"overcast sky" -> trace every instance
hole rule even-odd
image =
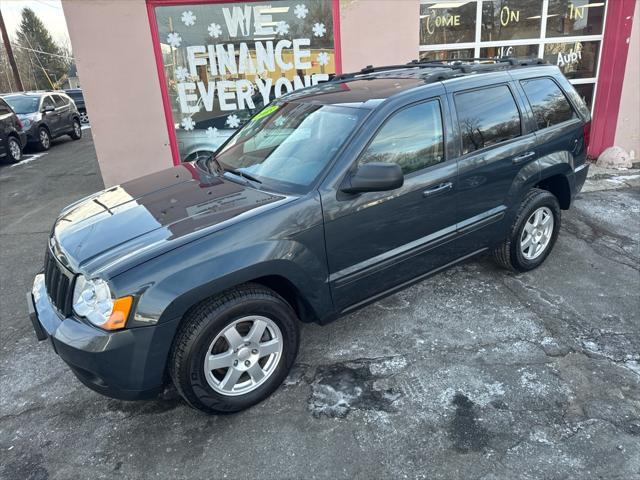
[[[12,40],[15,39],[15,33],[19,25],[21,18],[21,12],[24,7],[28,7],[32,9],[45,25],[56,42],[63,43],[70,45],[66,22],[60,0],[0,0],[0,7],[7,29]]]

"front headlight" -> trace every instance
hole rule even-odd
[[[95,325],[107,330],[113,330],[124,328],[132,303],[133,298],[129,296],[113,299],[108,283],[101,279],[89,279],[81,274],[76,281],[73,297],[73,310],[79,316],[85,318]]]

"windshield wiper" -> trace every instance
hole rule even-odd
[[[247,173],[237,169],[232,169],[226,168],[228,169],[224,169],[224,172],[227,172],[246,179],[259,184],[262,184],[262,181],[251,175]]]

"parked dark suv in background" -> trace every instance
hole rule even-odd
[[[89,124],[89,119],[83,95],[82,89],[76,88],[78,89],[67,89],[63,91],[74,101],[80,116],[81,123],[85,124]]]
[[[51,140],[59,136],[68,135],[75,140],[80,139],[82,135],[80,116],[73,101],[65,93],[56,91],[57,92],[29,92],[9,94],[2,97],[12,108],[20,119],[27,134],[28,143],[35,145],[39,150],[48,150],[51,145]]]
[[[187,403],[206,412],[234,412],[248,407],[270,395],[285,378],[297,355],[300,321],[326,323],[486,250],[504,267],[523,272],[538,267],[551,252],[560,229],[561,209],[568,209],[586,179],[590,112],[559,68],[508,59],[491,63],[429,62],[362,70],[276,99],[257,114],[209,158],[183,164],[94,194],[64,209],[56,221],[46,248],[44,271],[37,276],[28,298],[33,325],[39,339],[50,337],[55,350],[86,386],[108,395],[132,400],[159,392],[170,378]]]
[[[26,134],[18,117],[8,104],[0,98],[0,161],[5,161],[11,163],[16,163],[20,161],[22,157],[22,151],[26,143]]]

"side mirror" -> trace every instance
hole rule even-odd
[[[44,106],[42,112],[45,113],[53,112],[55,109],[56,108],[51,105]]]
[[[344,193],[357,193],[393,190],[402,186],[404,181],[404,176],[401,168],[399,165],[392,163],[373,162],[363,164],[353,173],[345,179],[340,189]]]

